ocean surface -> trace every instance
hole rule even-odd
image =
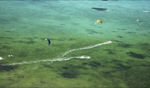
[[[150,85],[150,15],[150,1],[146,0],[76,0],[30,0],[1,0],[0,3],[0,88],[7,88],[11,87],[18,88],[26,87],[55,88],[148,88]],[[50,43],[49,45],[47,39],[50,39]],[[100,19],[102,22],[95,22]]]

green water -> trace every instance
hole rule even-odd
[[[3,88],[13,87],[17,88],[26,87],[37,87],[44,88],[42,87],[55,88],[105,88],[103,87],[112,88],[110,87],[119,88],[146,88],[150,86],[150,41],[150,27],[149,23],[150,17],[150,8],[149,1],[125,1],[121,0],[99,1],[60,1],[33,0],[21,1],[6,1],[2,0],[4,1],[0,1],[0,57],[4,58],[0,62],[0,87]],[[65,57],[61,56],[66,52],[73,49],[77,49],[102,43],[107,41],[111,41],[113,43],[89,49],[84,50],[80,50],[69,53]],[[55,61],[53,62],[49,61],[37,62],[40,60],[54,60],[58,58],[65,58],[72,57],[81,56],[83,55],[90,56],[90,59],[81,59],[73,58],[69,60],[65,61]],[[107,8],[107,11],[99,11],[92,9],[92,7]],[[101,24],[94,24],[99,18],[104,22]],[[48,37],[51,41],[50,46],[44,39]],[[26,64],[20,64],[12,65],[15,63],[22,63],[26,61]],[[13,57],[8,57],[8,55],[13,55]],[[37,63],[29,63],[34,61]]]

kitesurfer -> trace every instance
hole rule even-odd
[[[49,46],[51,42],[49,38],[46,38],[44,39],[48,41],[48,44]]]

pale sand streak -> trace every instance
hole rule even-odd
[[[109,44],[113,42],[111,41],[107,41],[107,42],[96,44],[94,45],[81,48],[75,49],[70,50],[66,52],[62,55],[63,57],[68,54],[72,52],[82,50],[89,49],[101,46],[102,45]]]

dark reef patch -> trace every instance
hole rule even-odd
[[[102,74],[105,78],[115,77],[114,76],[114,75],[117,71],[118,72],[126,71],[132,68],[132,66],[127,62],[125,62],[121,60],[113,59],[115,60],[113,60],[109,62],[108,63],[108,64],[112,64],[110,68],[111,68],[111,69],[103,71]]]
[[[103,50],[107,51],[108,54],[115,54],[115,52],[113,50],[109,49],[105,49]]]
[[[22,51],[18,53],[18,56],[21,57],[27,57],[28,56],[28,52],[26,51]]]
[[[4,45],[0,47],[0,49],[11,49],[12,47],[5,45]]]
[[[46,84],[46,82],[44,81],[40,81],[41,84]]]
[[[26,37],[25,38],[18,40],[13,41],[13,42],[18,43],[31,44],[37,43],[34,41],[34,38]]]
[[[119,30],[128,30],[126,29],[116,29]]]
[[[110,51],[112,50],[108,51],[108,54],[115,54],[114,51]]]
[[[61,72],[61,76],[65,78],[75,78],[79,75],[79,71],[77,70],[79,70],[79,66],[71,65],[70,64],[68,65],[63,66]]]
[[[116,36],[119,38],[124,38],[121,36]]]
[[[6,30],[5,32],[11,33],[10,32],[12,33],[14,31],[10,31]]]
[[[88,65],[88,63],[87,62],[83,62],[82,65]]]
[[[78,39],[72,38],[67,39],[70,41],[73,41]]]
[[[29,37],[24,38],[31,41],[33,41],[33,38]]]
[[[0,20],[0,24],[7,25],[11,24],[15,22],[19,21],[19,18],[12,16],[13,17],[8,16],[10,17],[6,16],[8,17],[2,17],[1,15]]]
[[[43,52],[45,50],[42,48],[37,48],[39,47],[35,48],[34,52],[35,51],[36,52]]]
[[[90,64],[89,65],[95,68],[102,66],[101,65],[101,63],[100,62],[92,61],[88,63]]]
[[[134,58],[143,59],[146,57],[145,55],[136,53],[131,51],[132,52],[127,52],[128,55]]]
[[[0,37],[0,40],[5,39],[3,40],[8,39],[14,39],[10,37]]]
[[[147,53],[150,53],[150,44],[148,43],[143,43],[141,44],[140,45],[141,49]]]
[[[4,65],[0,63],[0,72],[10,71],[15,69],[16,67],[16,66]]]
[[[121,63],[116,63],[117,67],[116,65],[116,69],[121,70],[125,70],[131,68],[131,66],[125,65]]]
[[[93,34],[97,34],[99,33],[91,29],[86,29],[87,33],[92,35]]]
[[[80,68],[85,69],[87,69],[86,66],[89,66],[93,68],[98,68],[102,66],[100,62],[96,61],[92,61],[88,62],[84,62],[82,63],[82,67]]]
[[[132,34],[136,34],[136,32],[127,32],[125,33]]]
[[[35,41],[31,40],[29,41],[24,42],[27,44],[32,44],[37,43]]]
[[[122,71],[121,75],[120,73],[120,77],[123,81],[124,79],[124,81],[129,87],[130,88],[149,88],[150,80],[149,82],[150,74],[150,68],[148,67],[143,67],[145,68],[141,67],[137,67],[137,68],[128,69],[127,71]]]
[[[61,76],[65,78],[76,78],[78,74],[75,70],[65,70],[65,71],[61,73]]]
[[[18,78],[22,79],[26,77],[23,75],[17,75],[17,79]]]
[[[125,48],[129,48],[133,45],[123,43],[119,43],[118,46]]]
[[[107,78],[111,78],[110,77],[112,78],[113,76],[114,78],[113,73],[117,71],[113,69],[108,71],[103,71],[102,73],[103,77]]]
[[[64,41],[64,39],[58,38],[51,38],[52,41],[60,41],[58,42]],[[42,40],[46,38],[41,38]]]
[[[35,41],[31,40],[26,41],[21,40],[17,41],[13,41],[19,43],[32,44],[37,43]]]
[[[115,69],[119,71],[122,70],[126,70],[130,68],[131,68],[131,67],[128,62],[124,62],[119,60],[114,60],[116,59],[112,60],[112,63],[116,64],[115,65]]]
[[[122,41],[118,40],[114,40],[114,39],[111,41],[122,43]]]
[[[43,63],[42,66],[45,67],[49,68],[53,68],[51,64],[51,62],[45,62],[47,63]]]
[[[149,46],[150,44],[148,43],[143,43],[139,45],[143,46]]]

